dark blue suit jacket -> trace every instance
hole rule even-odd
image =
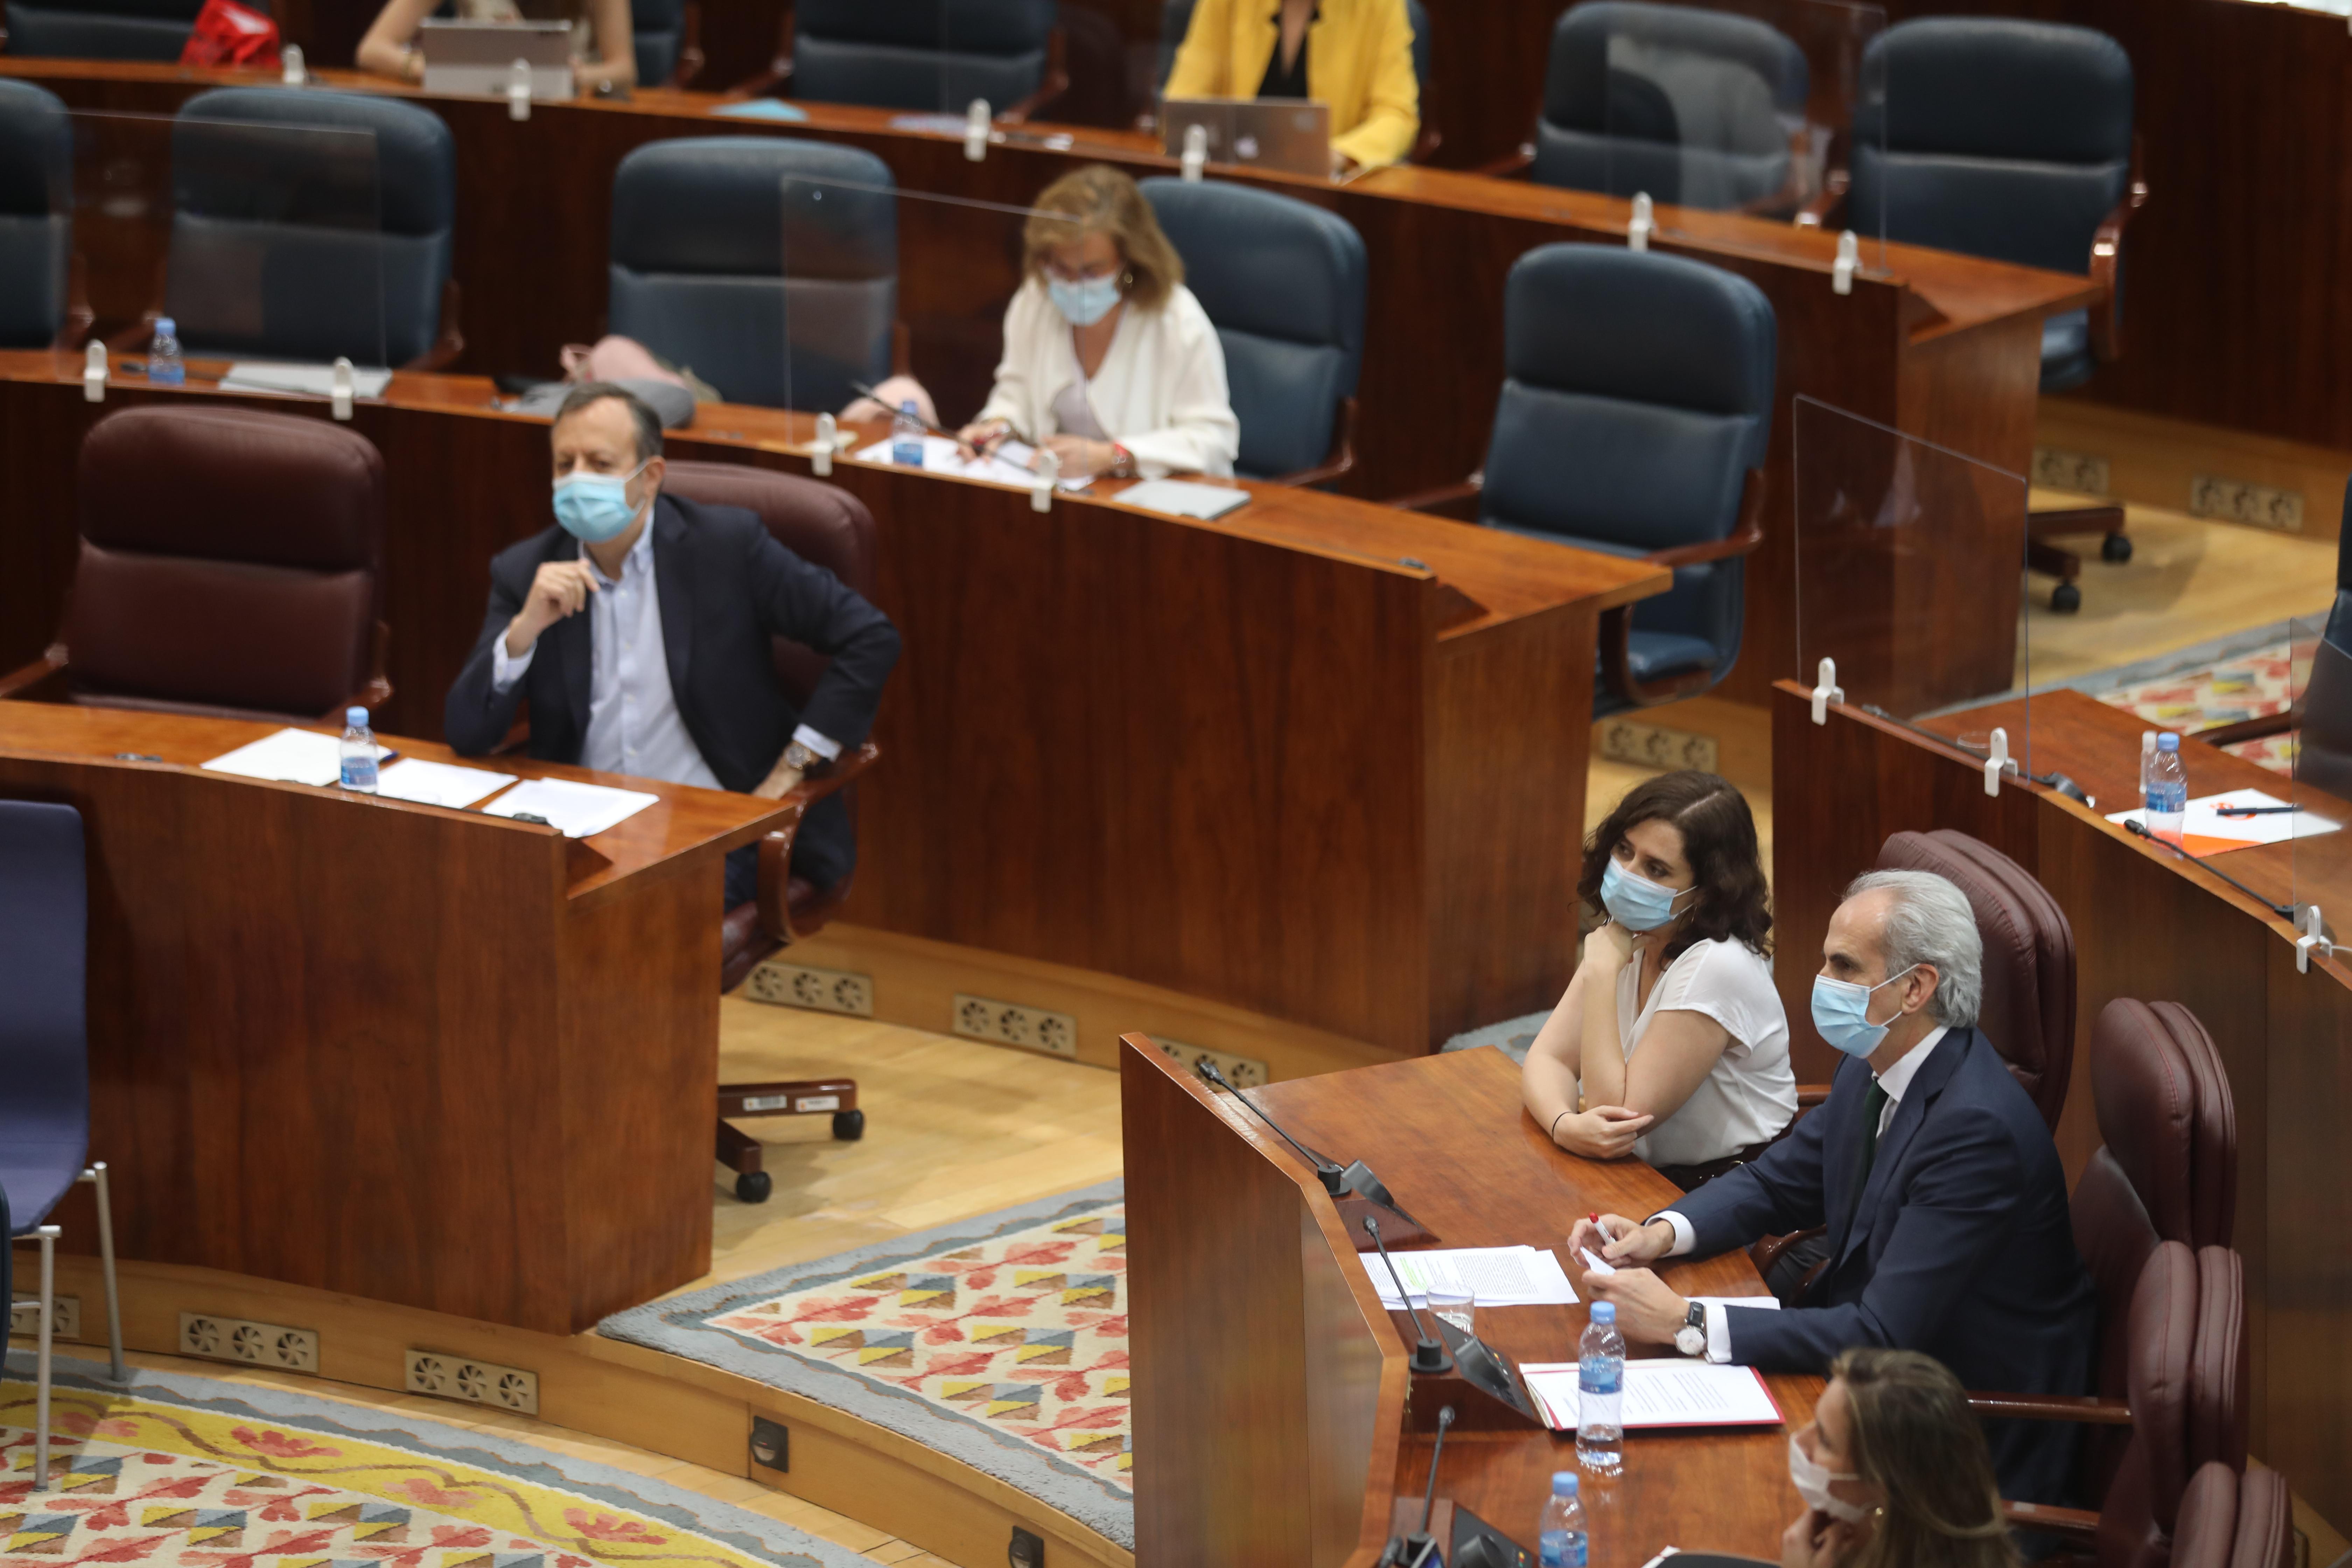
[[[764,779],[802,721],[849,751],[863,743],[873,723],[883,684],[899,655],[899,636],[887,616],[830,573],[785,550],[750,510],[701,504],[661,494],[650,522],[665,654],[674,700],[696,746],[724,789],[748,794]],[[559,620],[542,634],[530,668],[503,694],[492,690],[493,644],[520,610],[541,563],[579,558],[579,542],[557,525],[502,551],[491,563],[491,589],[483,629],[445,705],[445,737],[460,755],[482,755],[504,740],[525,697],[530,701],[530,753],[536,758],[577,764],[584,748],[593,683],[592,617],[583,612]],[[823,888],[837,881],[855,865],[855,837],[837,794],[810,811],[794,842],[793,869]],[[831,659],[802,710],[777,681],[771,638],[797,641]]]
[[[1673,1206],[1693,1225],[1696,1255],[1709,1256],[1767,1236],[1827,1225],[1830,1261],[1797,1309],[1727,1310],[1732,1359],[1767,1370],[1823,1373],[1838,1352],[1857,1344],[1912,1348],[1939,1359],[1971,1390],[2077,1394],[2090,1391],[2096,1295],[2073,1239],[2064,1173],[2042,1115],[1991,1045],[1972,1028],[1953,1028],[1939,1040],[1896,1105],[1857,1204],[1853,1185],[1870,1068],[1863,1059],[1842,1059],[1829,1099],[1759,1159],[1703,1185]],[[2063,1503],[2076,1433],[2067,1423],[1989,1423],[2005,1498]]]

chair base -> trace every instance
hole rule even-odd
[[[736,1195],[746,1204],[765,1203],[772,1192],[772,1180],[763,1169],[763,1147],[758,1140],[730,1124],[733,1117],[832,1114],[834,1139],[848,1142],[863,1138],[865,1115],[857,1106],[857,1085],[853,1079],[835,1078],[814,1080],[781,1080],[750,1084],[721,1085],[719,1091],[719,1120],[716,1129],[716,1157],[719,1163],[738,1173]]]
[[[2068,614],[2080,608],[2081,594],[2077,583],[2082,568],[2081,556],[2045,542],[2049,535],[2096,532],[2104,536],[2100,552],[2105,561],[2120,563],[2132,558],[2132,542],[2125,531],[2125,508],[2115,503],[2034,511],[2028,514],[2028,567],[2060,579],[2052,595],[2052,608]]]
[[[45,1224],[30,1233],[37,1241],[40,1254],[38,1296],[31,1302],[10,1302],[11,1314],[17,1304],[37,1307],[36,1379],[36,1438],[31,1492],[38,1493],[50,1489],[49,1436],[55,1314],[55,1253],[61,1228]],[[80,1173],[76,1181],[95,1185],[101,1265],[108,1321],[110,1358],[109,1382],[119,1387],[129,1383],[124,1359],[106,1163],[99,1161]]]

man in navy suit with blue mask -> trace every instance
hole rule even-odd
[[[1619,1271],[1584,1276],[1591,1298],[1615,1301],[1628,1338],[1675,1344],[1685,1354],[1780,1372],[1823,1373],[1839,1352],[1857,1344],[1906,1348],[1936,1356],[1969,1389],[2076,1395],[2091,1385],[2095,1292],[2073,1241],[2065,1176],[2046,1124],[1992,1045],[1974,1026],[1981,994],[1982,944],[1965,895],[1946,879],[1920,871],[1880,871],[1855,879],[1830,922],[1811,1005],[1816,1028],[1843,1054],[1829,1099],[1760,1158],[1704,1184],[1646,1223],[1612,1215],[1580,1224],[1570,1247],[1591,1247]],[[1760,1238],[1825,1226],[1817,1275],[1774,1281],[1780,1311],[1689,1302],[1643,1264],[1685,1256],[1708,1257]],[[2076,1432],[2069,1423],[1988,1423],[2004,1497],[2044,1503],[2064,1502]]]

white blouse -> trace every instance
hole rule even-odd
[[[991,397],[974,420],[1004,419],[1020,437],[1034,441],[1070,431],[1055,407],[1066,391],[1076,389],[1102,431],[1128,448],[1147,478],[1181,471],[1229,477],[1238,447],[1238,425],[1231,407],[1221,343],[1205,312],[1191,291],[1180,285],[1159,310],[1125,309],[1105,358],[1092,379],[1081,374],[1070,326],[1037,279],[1031,279],[1015,294],[1004,318],[1004,349]]]
[[[1701,940],[1675,958],[1637,1012],[1639,965],[1628,963],[1619,971],[1616,999],[1621,1043],[1629,1062],[1651,1024],[1660,1013],[1681,1010],[1701,1013],[1725,1027],[1731,1040],[1681,1109],[1637,1140],[1633,1152],[1651,1165],[1692,1165],[1720,1159],[1777,1136],[1795,1116],[1797,1101],[1785,1014],[1765,958],[1738,941]]]

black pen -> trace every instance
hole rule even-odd
[[[2224,806],[2216,808],[2216,815],[2222,816],[2244,816],[2291,814],[2300,810],[2298,806],[2289,805],[2267,806]]]

